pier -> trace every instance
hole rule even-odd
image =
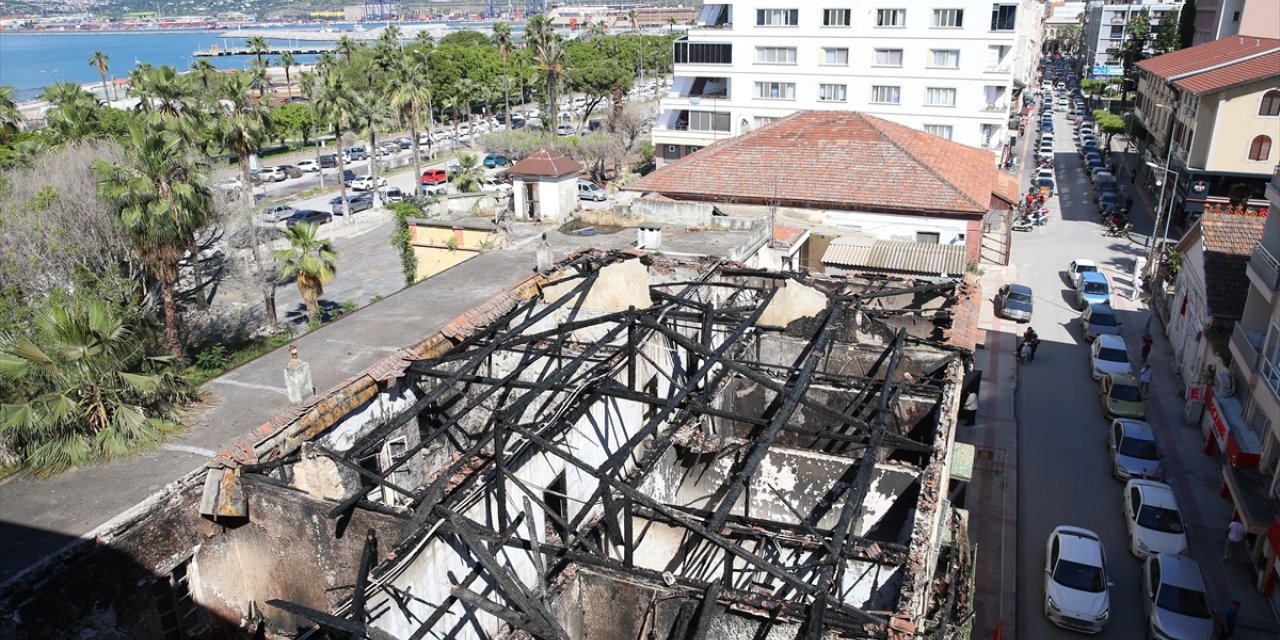
[[[278,56],[285,52],[297,55],[318,55],[327,51],[331,52],[336,51],[336,47],[328,45],[302,45],[281,47],[276,45],[260,52],[247,47],[219,47],[215,45],[212,48],[194,51],[192,56],[199,57],[250,56],[260,55],[269,56]]]

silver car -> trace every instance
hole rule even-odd
[[[1162,456],[1151,428],[1146,422],[1125,418],[1116,418],[1112,422],[1108,443],[1112,464],[1113,475],[1123,481],[1134,477],[1154,479],[1163,478]]]
[[[1148,557],[1144,563],[1142,574],[1142,601],[1149,625],[1148,637],[1172,640],[1209,640],[1215,636],[1213,613],[1209,605],[1201,573],[1195,561],[1184,556],[1159,553]]]
[[[1111,584],[1107,577],[1105,549],[1097,534],[1086,529],[1068,526],[1059,526],[1052,531],[1047,542],[1044,576],[1045,615],[1058,626],[1088,633],[1100,633],[1105,627],[1110,613],[1109,590]]]
[[[1092,341],[1100,335],[1119,335],[1121,322],[1112,308],[1108,305],[1096,304],[1091,304],[1081,313],[1081,323],[1086,340]]]

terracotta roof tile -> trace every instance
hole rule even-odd
[[[809,111],[797,113],[732,139],[717,143],[665,166],[627,186],[627,190],[659,193],[675,199],[746,203],[775,203],[800,207],[973,217],[983,215],[993,207],[993,198],[1015,201],[1018,185],[1001,179],[992,152],[960,144],[858,112]]]
[[[510,167],[507,171],[507,175],[517,175],[551,177],[558,177],[577,173],[583,169],[583,165],[557,152],[544,149],[531,154]]]
[[[775,224],[773,234],[774,240],[784,243],[789,246],[794,246],[795,242],[801,238],[805,234],[806,229],[779,224]]]
[[[1167,80],[1180,76],[1186,76],[1174,81],[1179,86],[1196,93],[1202,93],[1257,79],[1280,75],[1280,59],[1275,54],[1280,51],[1280,39],[1239,36],[1232,36],[1222,39],[1144,60],[1138,63],[1139,67]]]
[[[1204,249],[1203,263],[1206,301],[1210,315],[1218,318],[1237,319],[1242,316],[1250,285],[1245,270],[1257,242],[1261,239],[1266,217],[1244,212],[1238,209],[1211,207],[1204,212],[1200,220],[1200,225]]]

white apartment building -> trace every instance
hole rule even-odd
[[[1018,114],[1020,91],[1031,83],[1039,62],[1043,5],[1035,0],[858,0],[746,0],[704,3],[696,25],[674,45],[674,81],[652,135],[659,164],[667,163],[705,146],[801,110],[861,111],[969,145],[1000,151],[1010,142],[1010,119]]]
[[[1116,0],[1094,1],[1089,4],[1084,31],[1084,46],[1083,57],[1085,62],[1084,73],[1096,78],[1117,78],[1123,75],[1123,63],[1121,59],[1121,50],[1127,37],[1126,26],[1132,17],[1146,10],[1150,18],[1153,37],[1160,29],[1165,16],[1174,9],[1182,10],[1184,0],[1134,0],[1128,1]]]

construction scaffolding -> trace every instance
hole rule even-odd
[[[387,547],[369,530],[349,600],[337,611],[321,611],[281,599],[267,602],[323,628],[373,638],[529,637],[534,638],[656,637],[690,639],[723,637],[727,628],[753,629],[756,637],[861,638],[967,637],[972,556],[961,521],[950,507],[949,464],[960,386],[972,354],[943,341],[961,284],[877,278],[826,279],[634,256],[587,254],[565,264],[567,275],[483,326],[472,327],[441,357],[410,363],[396,412],[342,445],[318,439],[282,460],[241,469],[289,480],[322,457],[352,479],[327,515],[339,524],[357,508],[402,515],[403,537]],[[585,593],[606,593],[633,606],[591,605]]]

